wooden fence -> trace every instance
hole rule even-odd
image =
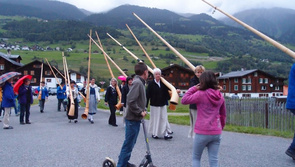
[[[227,115],[227,123],[231,124],[236,125],[251,127],[258,127],[271,129],[283,131],[290,131],[294,132],[295,128],[295,115],[286,109],[285,103],[279,102],[265,98],[243,98],[241,99],[225,99],[226,103]]]

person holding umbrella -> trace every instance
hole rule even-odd
[[[23,84],[19,87],[18,94],[18,98],[20,105],[20,124],[24,125],[25,124],[31,124],[30,119],[29,121],[30,113],[30,107],[33,102],[33,98],[32,89],[30,85],[30,79],[26,78],[25,80],[24,78]],[[25,123],[24,120],[24,116],[25,118]]]
[[[4,108],[3,128],[4,129],[13,129],[13,127],[9,125],[9,117],[11,110],[15,105],[15,98],[13,90],[12,83],[11,85],[12,77],[5,82],[5,83],[3,87],[2,107]]]

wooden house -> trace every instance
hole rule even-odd
[[[5,54],[1,52],[0,53],[0,75],[1,75],[8,72],[15,71],[16,71],[16,69],[23,66],[23,65],[24,64],[20,63],[21,57],[19,55],[15,55]]]
[[[221,76],[217,78],[219,84],[223,89],[222,93],[223,92],[225,96],[230,96],[230,97],[234,94],[236,94],[240,97],[265,97],[282,96],[283,94],[284,78],[278,77],[273,76],[267,73],[260,70],[254,69],[252,70],[248,70],[236,71],[230,72]]]

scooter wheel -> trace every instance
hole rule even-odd
[[[102,166],[105,167],[116,167],[116,163],[111,159],[107,157],[104,161]]]

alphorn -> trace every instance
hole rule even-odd
[[[66,78],[54,65],[53,67],[61,76],[62,77],[66,80]]]
[[[58,79],[55,74],[55,73],[52,68],[50,64],[46,58],[45,59],[47,63],[50,68],[50,69],[52,72],[58,84],[61,88],[62,90],[63,88],[60,83]]]
[[[138,16],[134,13],[132,14],[141,22],[152,32],[164,43],[165,43],[167,47],[177,55],[193,72],[195,70],[195,66],[192,64],[182,55],[173,47],[164,39],[155,31],[147,24]]]
[[[64,66],[66,67],[64,67],[66,71],[64,72],[68,74],[64,74],[67,76],[67,80],[69,87],[68,85],[70,100],[70,108],[68,114],[70,116],[74,116],[75,108],[75,106],[73,96],[72,90],[70,85],[70,81],[68,69],[66,59],[64,55],[64,52],[62,52],[62,56],[64,60]]]
[[[38,100],[41,100],[42,96],[42,92],[41,87],[42,85],[41,84],[43,76],[43,62],[41,65],[41,69],[40,82],[40,88],[39,86],[40,90],[38,96]]]
[[[161,77],[161,82],[165,84],[171,91],[171,99],[174,99],[178,101],[179,100],[179,96],[174,86],[172,85]],[[157,68],[153,61],[152,61],[150,57],[146,51],[137,38],[127,24],[126,25],[126,26],[138,44],[149,60],[153,67],[153,68]],[[176,106],[175,105],[171,103],[169,106],[169,109],[172,110],[176,110]]]
[[[174,105],[177,105],[178,103],[179,97],[177,92],[176,91],[175,87],[173,86],[167,81],[162,77],[161,76],[161,81],[172,91],[172,95],[174,96],[171,96],[170,103]],[[112,39],[120,46],[135,59],[138,60],[140,59],[130,51],[115,39],[109,34],[107,33],[108,36]],[[147,65],[148,70],[152,73],[153,73],[153,70]],[[170,85],[169,87],[166,85]]]
[[[109,55],[105,54],[103,55],[105,56],[109,59],[108,60],[112,62],[114,66],[118,69],[123,76],[127,77],[127,76],[123,70],[111,59]],[[97,36],[99,42],[100,44],[100,42],[97,32],[95,32]],[[104,48],[102,47],[101,47],[102,49]]]
[[[204,0],[201,0],[204,2],[215,9],[216,10],[217,10],[233,20],[240,24],[246,28],[262,38],[270,43],[279,49],[287,54],[293,58],[295,58],[295,52],[286,47],[278,42],[274,40],[262,33],[245,23],[243,22],[231,15],[226,13]]]
[[[85,109],[83,114],[81,115],[82,119],[87,119],[89,111],[89,98],[90,92],[89,88],[90,90],[89,86],[90,82],[89,83],[90,79],[90,68],[91,62],[90,64],[91,60],[91,45],[92,43],[90,39],[89,42],[89,50],[88,65],[87,81],[86,92],[86,96]],[[90,37],[92,34],[92,30],[90,30]]]
[[[116,90],[119,98],[118,102],[115,106],[118,111],[123,105],[121,102],[122,98],[122,95],[118,85],[118,82],[116,85]],[[112,78],[115,78],[111,68],[107,59],[107,57],[103,51],[103,53],[104,57],[110,73]],[[96,33],[97,39],[101,48],[103,49],[103,47],[101,43],[100,39],[97,33],[96,31]]]

